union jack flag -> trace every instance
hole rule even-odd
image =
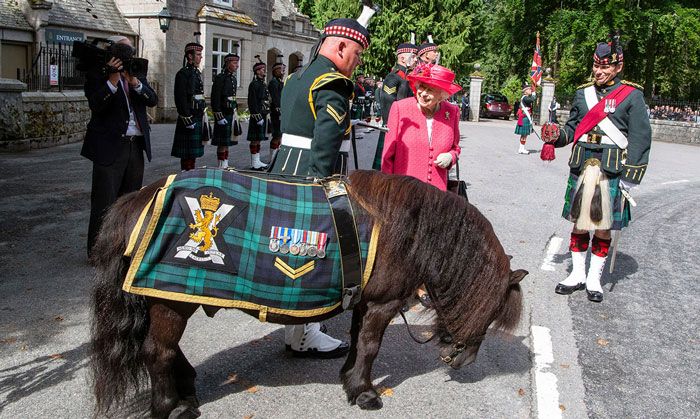
[[[541,84],[542,70],[542,62],[540,52],[540,46],[539,31],[537,34],[536,44],[533,56],[530,73],[530,77],[532,81],[533,85],[538,86]]]

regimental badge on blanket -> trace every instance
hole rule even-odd
[[[174,262],[187,263],[197,262],[201,265],[216,269],[217,268],[228,271],[235,270],[228,255],[227,245],[223,238],[223,233],[237,215],[243,209],[241,204],[237,204],[220,189],[208,187],[198,189],[193,193],[180,195],[177,200],[181,208],[183,217],[186,219],[188,228],[182,234],[178,240],[177,245],[171,248],[166,258]]]
[[[325,250],[328,237],[327,233],[276,226],[271,226],[269,250],[274,253],[279,252],[283,254],[291,253],[293,255],[324,258],[326,254]]]

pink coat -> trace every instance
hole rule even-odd
[[[443,100],[433,118],[432,135],[432,146],[429,146],[426,118],[418,108],[416,97],[411,97],[392,103],[387,125],[390,131],[386,134],[382,157],[381,169],[383,173],[408,175],[435,186],[442,190],[447,190],[447,169],[442,169],[433,163],[439,154],[448,152],[452,155],[453,164],[457,162],[461,149],[459,145],[460,138],[459,129],[459,107]]]

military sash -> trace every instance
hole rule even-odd
[[[595,97],[595,86],[588,86],[584,91],[589,109],[577,127],[574,134],[574,145],[584,135],[596,126],[600,124],[602,128],[620,148],[626,148],[626,139],[623,134],[624,143],[620,138],[614,138],[612,132],[617,129],[607,117],[608,114],[611,110],[609,104],[612,103],[619,104],[623,102],[635,88],[624,84],[619,87],[604,97],[592,107],[590,106],[589,97],[592,92]]]

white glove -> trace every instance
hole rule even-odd
[[[351,122],[351,126],[355,126],[356,125],[363,120],[359,119],[351,119],[350,122]]]
[[[442,153],[440,154],[439,154],[434,162],[438,167],[445,169],[449,167],[452,163],[452,155],[449,153]]]
[[[638,185],[626,181],[622,179],[620,179],[619,183],[622,188],[629,192],[630,191]]]
[[[257,125],[258,125],[262,127],[264,124],[264,119],[260,119],[262,120],[257,121]]]
[[[227,125],[228,123],[228,122],[225,118],[223,119],[222,119],[218,121],[217,122],[218,125]]]
[[[195,129],[195,124],[190,125],[186,126],[187,129]]]

